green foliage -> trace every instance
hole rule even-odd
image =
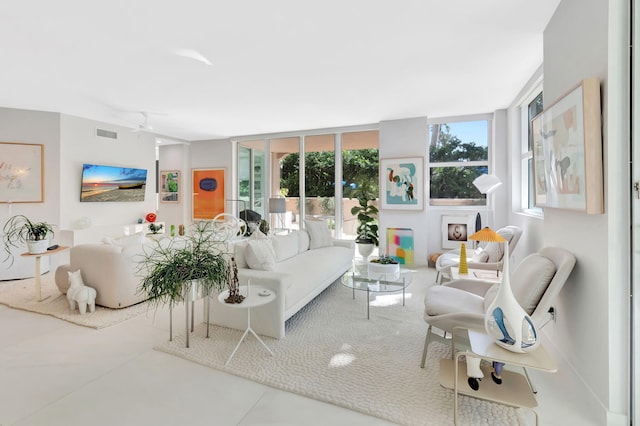
[[[372,263],[387,264],[398,264],[398,261],[397,261],[393,258],[387,255],[381,255],[379,258],[370,260]]]
[[[205,294],[210,294],[212,289],[221,290],[227,283],[228,261],[228,254],[223,250],[225,244],[217,238],[213,222],[205,221],[196,221],[193,226],[193,231],[183,238],[165,239],[154,242],[152,249],[146,251],[139,257],[138,274],[143,276],[140,287],[138,291],[147,295],[151,303],[158,304],[171,303],[182,300],[194,280]]]
[[[305,192],[308,197],[334,197],[335,191],[335,153],[331,150],[321,152],[305,152]],[[361,149],[359,150],[346,150],[342,152],[343,159],[343,179],[345,183],[345,192],[351,183],[365,180],[375,182],[375,189],[377,193],[378,165],[378,149]],[[280,184],[281,190],[289,197],[300,197],[299,178],[299,153],[293,153],[284,157],[281,161],[281,180]]]
[[[172,173],[168,173],[167,176],[167,183],[166,181],[167,188],[169,192],[178,192],[178,184],[177,180],[174,180],[173,175]]]
[[[430,171],[430,198],[454,198],[476,199],[484,197],[472,183],[474,179],[487,171],[487,166],[463,166],[464,162],[475,161],[486,161],[488,157],[488,147],[477,146],[475,142],[463,142],[456,136],[451,134],[449,125],[433,125],[439,126],[439,130],[431,130],[437,132],[438,137],[434,144],[432,143],[429,149],[430,163],[451,162],[459,162],[461,167],[432,167]]]
[[[351,208],[351,214],[357,216],[358,224],[356,231],[356,243],[372,243],[377,246],[379,243],[379,228],[377,220],[378,209],[373,203],[377,198],[377,191],[374,192],[374,186],[372,182],[366,180],[354,188],[351,192],[350,198],[356,198],[359,204]]]
[[[47,239],[49,232],[53,237],[54,233],[53,226],[45,222],[33,222],[24,215],[16,215],[9,218],[3,227],[3,235],[2,237],[5,251],[7,254],[4,261],[11,259],[11,264],[13,264],[13,256],[11,252],[12,247],[18,247],[18,244],[24,244],[28,241],[39,241]]]

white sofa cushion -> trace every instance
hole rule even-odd
[[[245,258],[248,265],[251,269],[255,269],[269,271],[275,271],[276,259],[275,254],[271,240],[264,238],[260,239],[250,239],[245,250]]]
[[[275,252],[275,256],[276,262],[280,262],[284,260],[288,259],[298,254],[299,241],[299,237],[294,233],[290,233],[285,235],[276,235],[271,238],[273,248]]]
[[[297,234],[299,246],[298,247],[298,253],[302,253],[308,250],[309,250],[310,244],[310,238],[308,232],[305,230],[301,230],[299,231],[295,231],[293,232]]]
[[[238,241],[233,243],[233,252],[235,261],[238,268],[249,268],[248,264],[245,257],[246,248],[249,240]]]
[[[483,297],[477,295],[467,291],[443,285],[434,285],[428,289],[425,298],[425,313],[430,316],[434,316],[459,311],[480,314],[484,314],[483,303]]]
[[[305,227],[310,237],[310,248],[311,250],[320,248],[324,247],[328,247],[332,245],[332,239],[331,234],[328,228],[327,222],[324,220],[305,220]]]

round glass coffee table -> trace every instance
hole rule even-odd
[[[369,274],[367,262],[354,262],[352,268],[342,276],[341,281],[344,286],[352,289],[354,300],[356,290],[367,292],[367,319],[370,319],[370,297],[371,293],[395,292],[402,291],[403,301],[403,306],[405,306],[405,291],[412,281],[412,270],[401,267],[399,273],[395,274]]]

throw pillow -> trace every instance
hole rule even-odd
[[[298,235],[291,233],[286,235],[274,235],[271,239],[275,253],[276,261],[279,262],[290,258],[298,254]]]
[[[556,271],[555,264],[547,258],[539,254],[535,253],[526,257],[516,268],[511,275],[511,285],[514,296],[528,314],[532,313],[554,276]]]
[[[488,261],[489,255],[483,248],[479,248],[475,250],[471,260],[472,262],[481,263],[485,263]]]
[[[305,220],[305,227],[310,237],[310,249],[315,249],[332,246],[332,239],[331,234],[326,221],[324,220]]]
[[[271,240],[264,238],[258,239],[250,239],[245,250],[245,258],[248,266],[252,269],[271,271],[275,271],[276,261],[275,254]]]

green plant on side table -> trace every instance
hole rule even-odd
[[[6,254],[5,261],[10,259],[12,265],[14,260],[13,254],[11,248],[18,248],[26,243],[29,253],[34,254],[45,253],[49,243],[49,237],[55,235],[53,225],[46,222],[38,222],[32,221],[24,215],[16,215],[9,218],[3,227],[3,234],[2,238]]]
[[[150,303],[156,307],[163,304],[169,304],[170,309],[178,302],[185,301],[186,315],[188,320],[189,302],[194,302],[199,295],[209,295],[215,290],[222,290],[227,284],[228,278],[229,258],[225,242],[218,239],[214,223],[209,221],[196,221],[193,225],[193,231],[181,238],[156,241],[139,256],[138,273],[142,278],[139,292],[146,294]],[[189,348],[189,333],[187,324],[186,345]],[[170,341],[172,337],[172,329],[170,329]]]
[[[372,263],[385,264],[397,264],[399,263],[395,259],[390,256],[386,255],[382,255],[378,257],[380,258],[370,260]]]

